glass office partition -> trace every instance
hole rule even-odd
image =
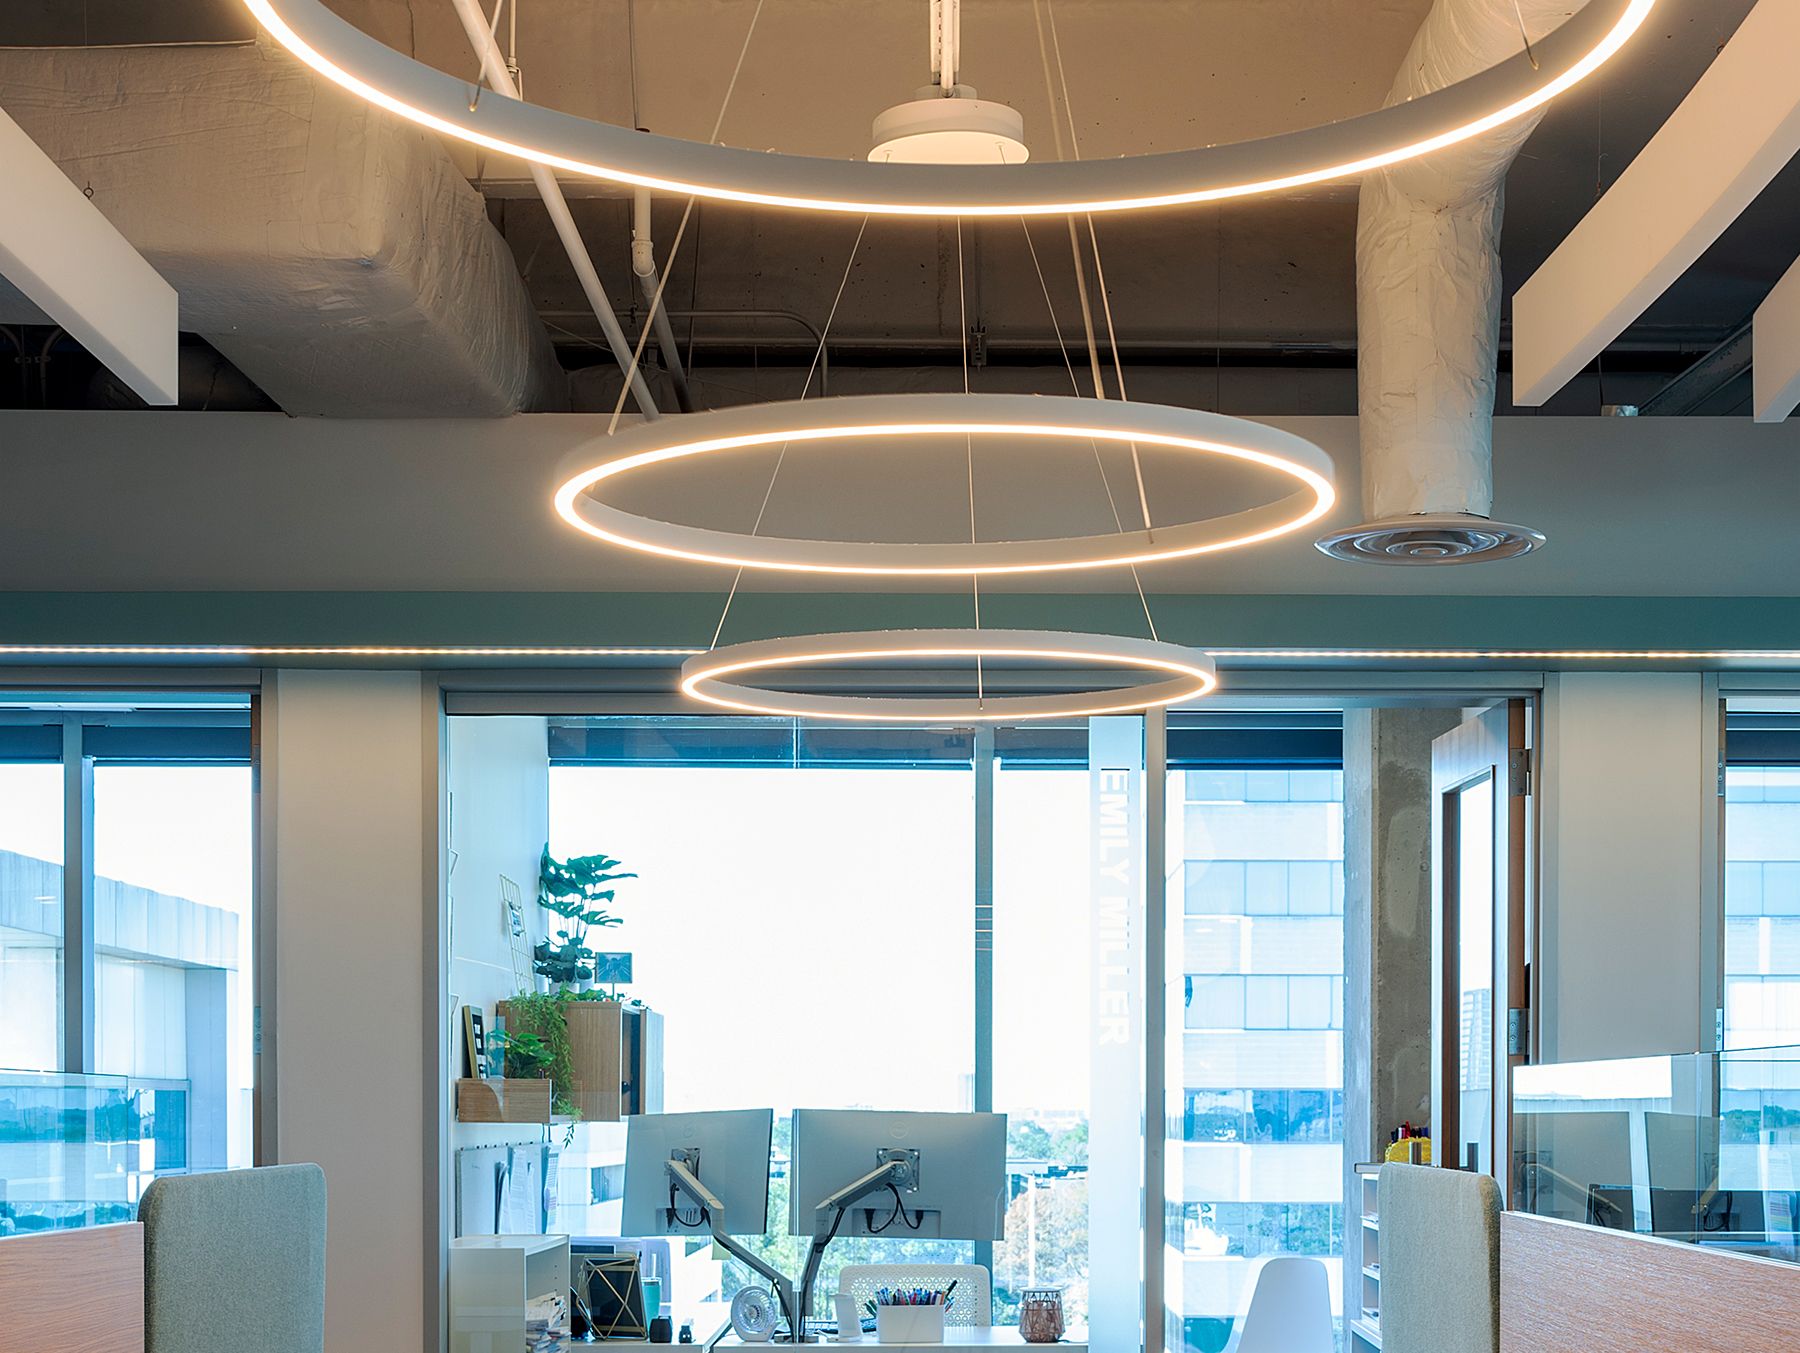
[[[158,1173],[184,1170],[187,1156],[185,1086],[115,1077],[0,1072],[0,1236],[132,1220],[143,1189]]]
[[[1165,1255],[1168,1348],[1215,1353],[1227,1346],[1262,1261],[1277,1255],[1316,1256],[1328,1269],[1335,1314],[1342,1319],[1344,921],[1341,721],[1336,717],[1174,716],[1169,731],[1167,908],[1170,969]]]
[[[855,731],[795,726],[791,721],[678,720],[625,724],[598,720],[552,727],[548,843],[556,858],[605,852],[638,877],[617,883],[619,927],[605,944],[632,953],[629,994],[662,1015],[664,1108],[670,1111],[773,1105],[777,1117],[770,1227],[759,1248],[784,1271],[800,1271],[804,1241],[788,1235],[786,1156],[793,1109],[801,1107],[959,1111],[973,1108],[974,815],[973,736],[966,730]],[[836,1267],[881,1253],[897,1259],[967,1262],[967,1241],[846,1240],[834,1246],[823,1290],[835,1291]]]
[[[753,1246],[786,1272],[800,1271],[806,1242],[787,1234],[791,1112],[798,1107],[1002,1111],[1009,1116],[1005,1237],[997,1241],[845,1235],[833,1242],[817,1291],[831,1293],[844,1263],[927,1261],[986,1263],[993,1274],[996,1320],[1011,1321],[1026,1287],[1059,1284],[1073,1324],[1113,1322],[1135,1344],[1141,1324],[1143,1241],[1142,1019],[1144,720],[1137,718],[1001,729],[850,727],[748,717],[452,715],[448,734],[450,994],[489,1019],[513,992],[546,985],[534,970],[535,944],[561,924],[536,904],[540,859],[603,854],[620,862],[606,908],[622,922],[589,935],[621,980],[600,979],[603,992],[642,1002],[660,1021],[659,1104],[667,1112],[772,1105],[776,1120],[769,1229]],[[580,1236],[618,1235],[624,1135],[618,1123],[453,1124],[459,1231],[495,1225],[461,1201],[474,1162],[499,1152],[552,1151],[556,1199],[540,1224]],[[678,1313],[729,1297],[750,1275],[691,1241],[674,1244],[669,1289]],[[1111,1314],[1095,1310],[1099,1290],[1111,1293]]]
[[[41,730],[41,751],[50,761],[0,761],[0,1068],[53,1072],[61,1067],[63,1032],[63,775],[60,760],[60,728]],[[6,729],[11,733],[39,735],[40,729]]]
[[[1800,1047],[1787,1047],[1517,1068],[1514,1074],[1515,1207],[1542,1215],[1800,1263]]]

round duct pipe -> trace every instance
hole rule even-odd
[[[1364,524],[1321,538],[1317,548],[1334,558],[1371,563],[1411,565],[1462,564],[1518,557],[1544,543],[1536,530],[1489,521],[1492,504],[1492,429],[1502,291],[1499,252],[1505,174],[1542,114],[1535,114],[1457,146],[1364,177],[1360,191],[1357,249],[1359,417]],[[1552,31],[1587,0],[1438,0],[1421,25],[1387,99],[1389,104],[1405,102],[1466,78],[1518,54],[1527,39]]]

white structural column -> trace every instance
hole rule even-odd
[[[178,402],[179,301],[175,292],[66,175],[9,116],[0,110],[0,162],[7,184],[7,209],[0,213],[0,273],[151,405],[172,405]]]
[[[329,1180],[325,1353],[436,1349],[441,1206],[443,1089],[442,932],[438,899],[427,887],[426,863],[440,845],[430,822],[440,749],[426,740],[438,694],[417,671],[282,671],[265,675],[261,712],[261,795],[263,936],[273,977],[273,1023],[281,1034],[274,1072],[274,1163],[316,1162]],[[263,1020],[272,1020],[267,993],[263,994]]]
[[[1782,423],[1800,404],[1800,262],[1795,263],[1772,290],[1754,315],[1752,334],[1753,409],[1755,421],[1762,423]]]
[[[1515,295],[1513,310],[1514,403],[1540,406],[1577,374],[1686,271],[1800,149],[1800,82],[1793,77],[1794,54],[1800,50],[1800,5],[1791,0],[1761,0],[1670,119],[1563,243]]]

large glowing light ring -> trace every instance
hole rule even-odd
[[[554,499],[556,511],[573,527],[611,543],[669,557],[731,566],[807,573],[941,576],[1046,572],[1155,563],[1246,546],[1300,530],[1329,513],[1336,502],[1330,458],[1314,444],[1277,428],[1221,415],[1157,405],[1051,396],[940,393],[849,397],[743,406],[659,421],[601,441],[609,459],[593,465],[589,449],[569,459]],[[1293,489],[1269,504],[1222,516],[1091,536],[956,543],[860,542],[736,533],[665,521],[628,512],[595,497],[596,486],[661,463],[770,446],[834,442],[833,455],[852,454],[865,442],[939,434],[1028,442],[1036,440],[1156,447],[1259,466]]]
[[[334,15],[321,0],[243,0],[272,36],[302,61],[356,95],[441,133],[570,173],[683,195],[822,211],[920,216],[1020,216],[1119,211],[1249,196],[1356,176],[1464,141],[1531,113],[1608,62],[1644,22],[1657,0],[1593,0],[1553,32],[1495,67],[1431,94],[1353,118],[1272,137],[1184,151],[1077,162],[1032,162],[1014,166],[935,166],[844,161],[760,152],[653,135],[498,96],[472,98],[472,84],[411,59]]]
[[[681,668],[681,692],[715,706],[756,714],[851,721],[961,723],[1071,718],[1137,712],[1204,697],[1218,688],[1213,660],[1182,646],[1148,640],[1051,631],[939,629],[796,636],[725,646],[688,659]],[[853,695],[775,690],[744,683],[752,673],[846,664],[920,659],[1029,660],[1078,667],[1104,666],[1151,674],[1159,679],[1125,687],[1046,694],[1006,694],[957,696]]]

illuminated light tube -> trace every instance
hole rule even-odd
[[[1084,717],[1137,712],[1206,697],[1219,687],[1213,661],[1193,649],[1157,641],[1055,631],[934,629],[930,630],[859,632],[788,637],[725,646],[688,659],[681,668],[681,693],[715,706],[747,713],[860,722],[933,722],[966,723]],[[1153,674],[1163,679],[1123,688],[1039,695],[957,696],[871,696],[789,692],[748,685],[742,679],[755,673],[862,662],[911,661],[920,659],[1026,660],[1065,664],[1100,665]]]
[[[0,657],[106,657],[129,656],[219,658],[344,657],[497,657],[540,658],[585,657],[600,658],[636,656],[685,657],[705,651],[696,647],[466,646],[149,644],[0,644]]]
[[[648,424],[589,445],[569,459],[554,498],[555,511],[573,527],[610,543],[672,558],[729,566],[821,574],[928,575],[1024,574],[1155,563],[1248,546],[1299,531],[1328,514],[1336,503],[1332,462],[1323,450],[1299,437],[1266,425],[1206,412],[1122,401],[1031,395],[936,393],[837,398],[740,406]],[[714,530],[641,516],[603,502],[592,493],[596,486],[660,463],[768,446],[837,441],[848,443],[939,435],[1160,446],[1191,454],[1250,463],[1296,484],[1293,491],[1269,504],[1218,517],[1093,536],[969,543],[856,542],[768,536]],[[609,458],[592,465],[596,444]]]
[[[448,136],[570,173],[679,195],[817,211],[906,216],[1028,216],[1125,211],[1253,196],[1356,176],[1457,144],[1527,115],[1578,83],[1610,60],[1645,22],[1657,0],[1593,0],[1551,33],[1495,67],[1431,94],[1342,121],[1251,141],[1152,155],[1001,166],[888,164],[764,153],[649,134],[498,96],[475,98],[475,85],[409,58],[333,14],[321,0],[243,0],[275,40],[316,71],[365,100]]]

